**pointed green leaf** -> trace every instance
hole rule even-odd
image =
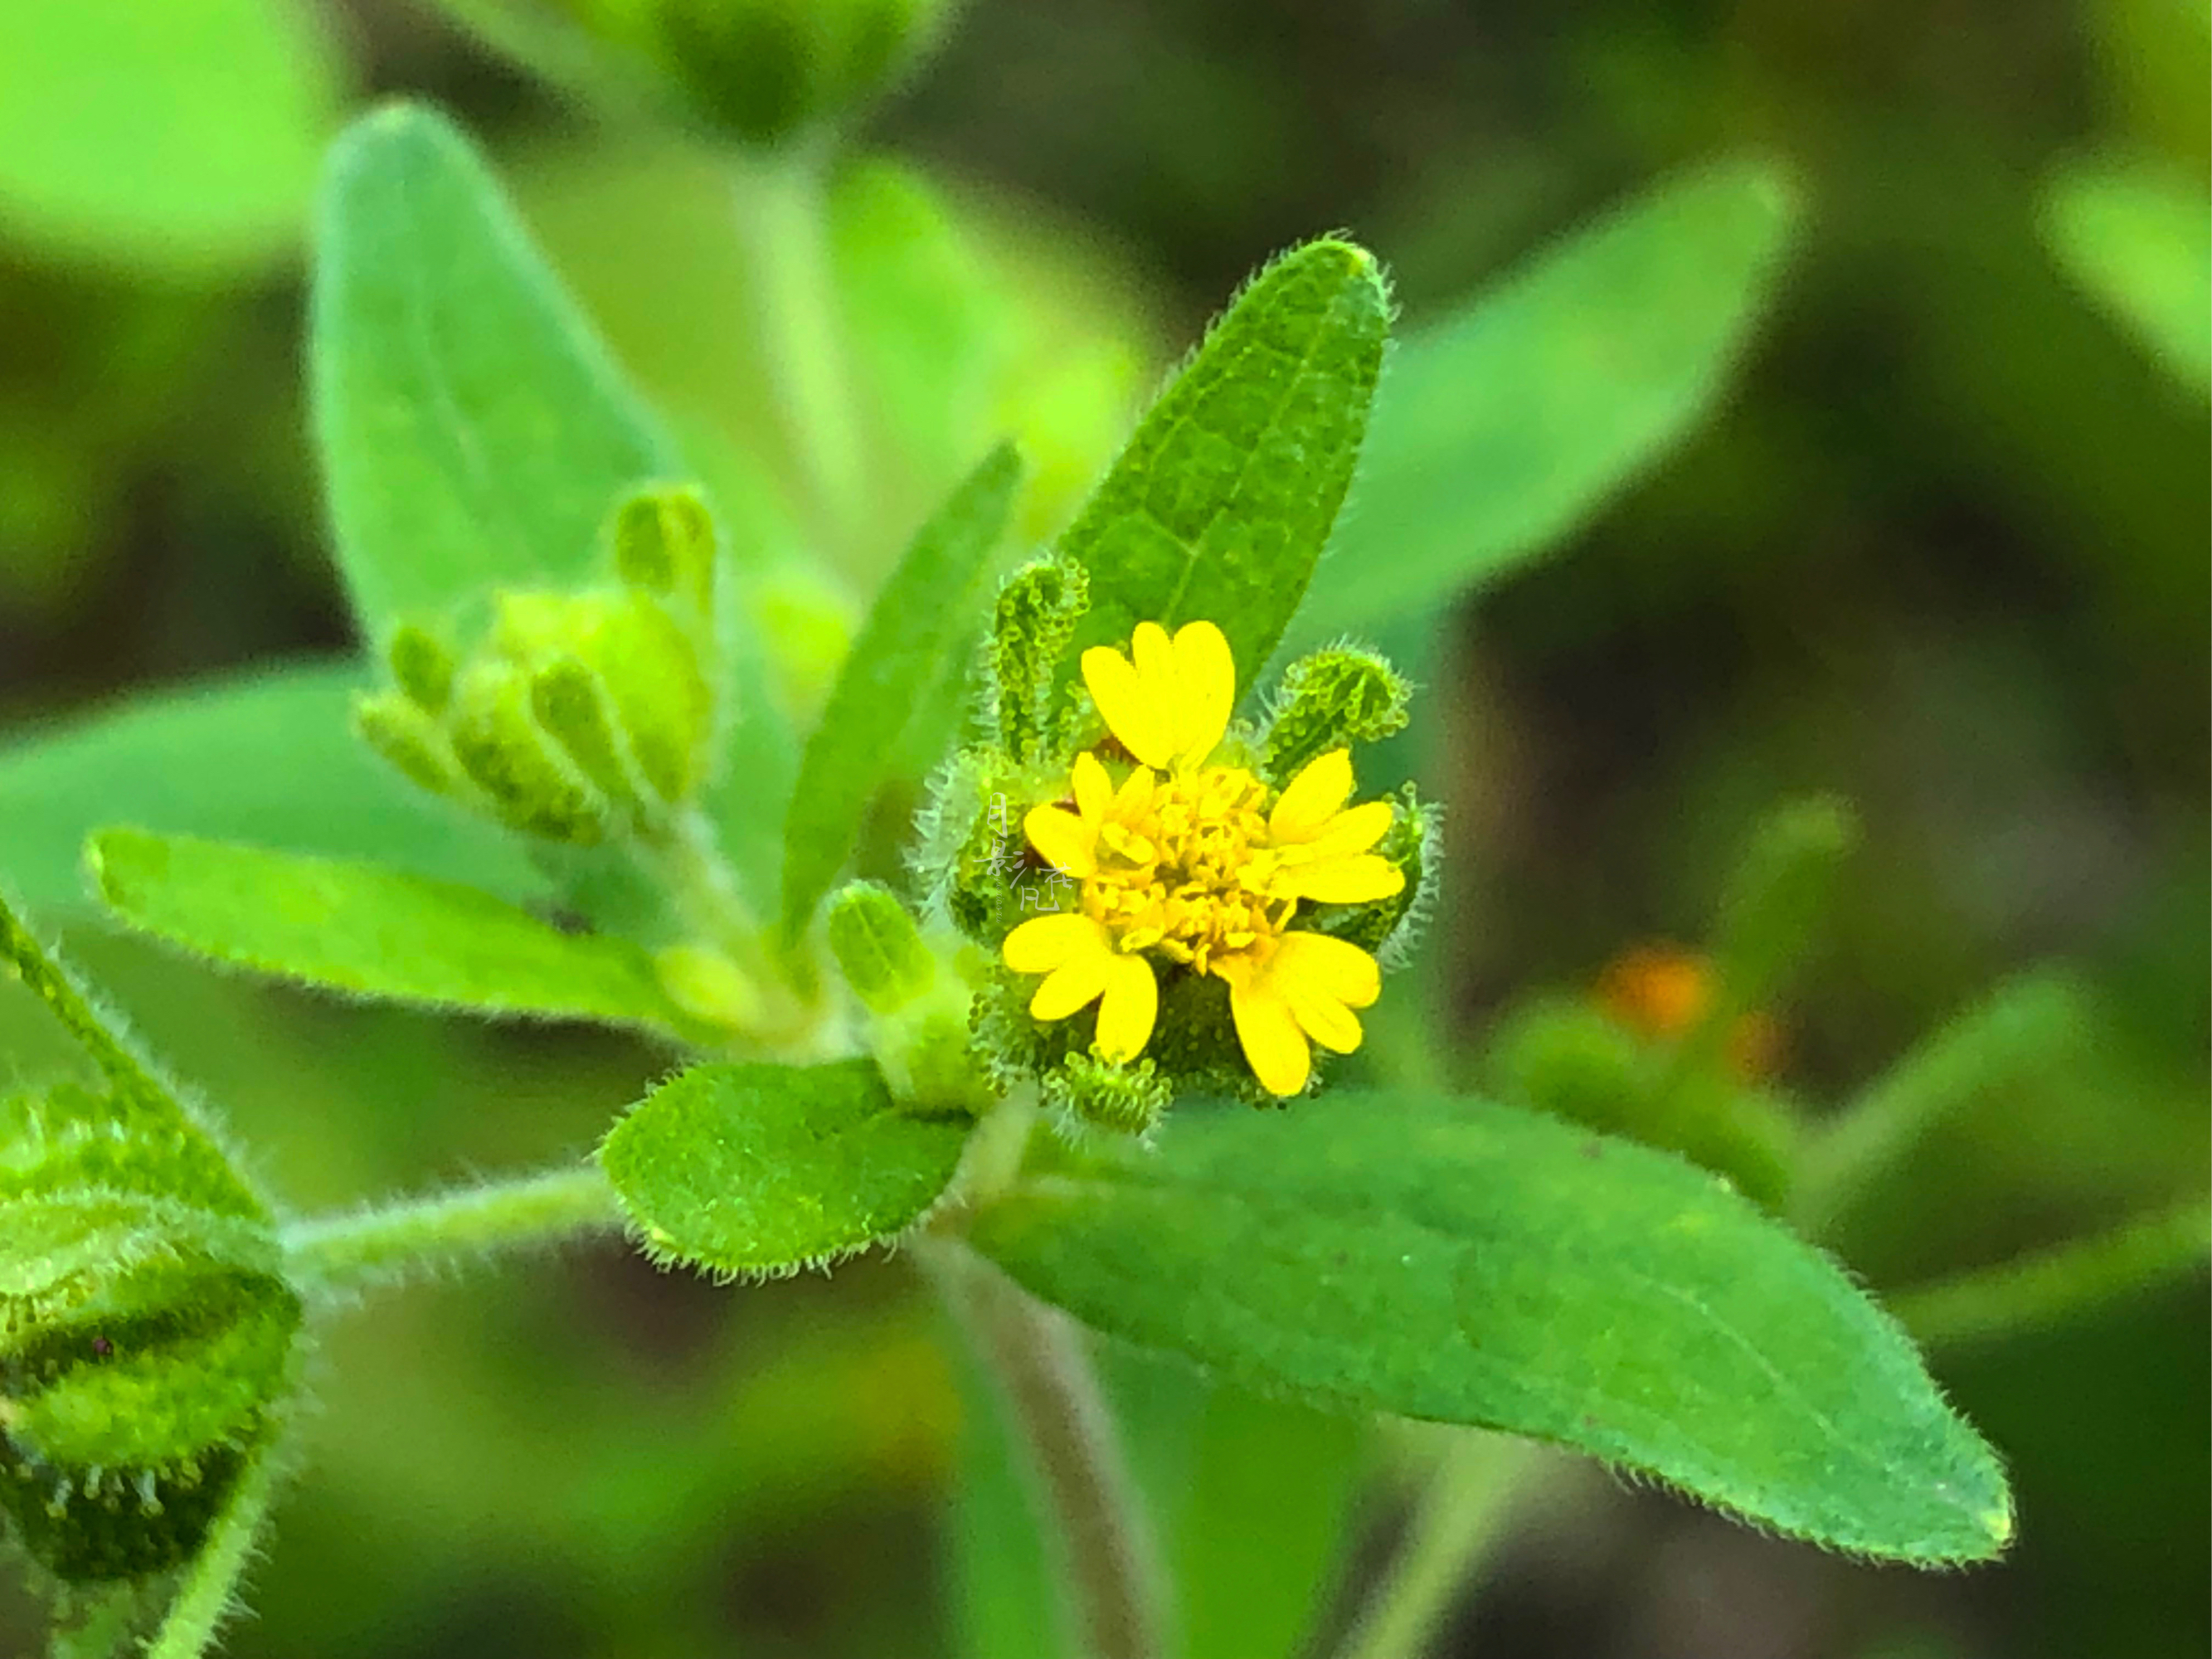
[[[88,844],[88,857],[102,899],[127,924],[188,951],[233,965],[375,999],[454,1007],[494,1014],[573,1018],[643,1025],[680,1035],[692,1027],[663,990],[650,954],[629,940],[562,931],[477,889],[396,872],[372,865],[296,856],[248,846],[159,836],[130,828],[102,830]]]
[[[1773,286],[1797,214],[1792,191],[1770,166],[1738,161],[1674,180],[1547,252],[1462,309],[1402,340],[1378,399],[1352,505],[1315,577],[1300,639],[1317,639],[1437,605],[1554,545],[1620,488],[1648,468],[1711,409]]]
[[[694,1067],[647,1096],[608,1136],[599,1158],[647,1249],[659,1260],[683,1262],[720,1275],[787,1271],[857,1251],[911,1224],[939,1198],[957,1164],[970,1121],[918,1119],[898,1112],[872,1062],[857,1060],[811,1067],[737,1063]]]
[[[1844,1550],[1925,1563],[1987,1559],[2012,1537],[2011,1500],[1995,1455],[1942,1401],[1907,1339],[1842,1273],[1717,1181],[1664,1155],[1509,1109],[1411,1095],[1334,1095],[1277,1116],[1192,1114],[1171,1125],[1158,1154],[1128,1152],[1088,1170],[1036,1176],[975,1218],[972,1241],[1030,1289],[1109,1333],[1196,1358],[1231,1382],[1350,1408],[1486,1425],[1564,1443],[1661,1480],[1756,1522]]]
[[[179,690],[21,738],[0,755],[0,877],[27,902],[47,911],[93,903],[81,864],[83,842],[94,828],[123,820],[164,832],[246,839],[290,851],[372,858],[405,870],[469,883],[514,899],[546,891],[547,883],[501,835],[417,793],[351,736],[349,700],[362,678],[352,666],[318,664]]]
[[[1151,409],[1058,545],[1088,572],[1090,604],[1062,672],[1069,678],[1082,648],[1126,644],[1138,622],[1153,620],[1172,628],[1196,619],[1213,620],[1228,636],[1242,685],[1256,676],[1297,606],[1347,489],[1372,400],[1389,327],[1390,300],[1373,256],[1347,242],[1323,239],[1294,249],[1258,274]]]
[[[313,411],[343,572],[365,634],[380,645],[409,614],[434,614],[496,586],[538,586],[593,574],[605,515],[626,489],[682,471],[676,453],[549,269],[469,142],[440,115],[419,106],[392,106],[361,118],[333,148],[319,216],[309,348]]]
[[[800,764],[784,834],[783,921],[787,933],[799,933],[851,854],[868,805],[896,757],[899,745],[919,707],[980,629],[983,585],[1001,539],[1022,473],[1020,459],[1010,446],[1000,446],[979,466],[919,532],[880,592],[841,670]]]
[[[2100,158],[2074,164],[2051,179],[2044,203],[2043,229],[2052,251],[2068,274],[2097,304],[2128,329],[2176,378],[2201,392],[2212,387],[2212,236],[2202,183],[2156,163],[2119,158]]]

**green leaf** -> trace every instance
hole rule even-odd
[[[2081,161],[2058,172],[2048,185],[2043,206],[2043,229],[2052,252],[2065,271],[2099,306],[2127,328],[2180,381],[2201,392],[2212,388],[2212,236],[2202,184],[2155,163],[2109,156]]]
[[[842,666],[801,763],[786,825],[782,892],[784,927],[797,936],[850,855],[869,803],[896,760],[903,733],[951,663],[968,650],[980,625],[982,586],[1001,539],[1023,470],[1012,447],[1000,446],[982,463],[920,531],[880,592]]]
[[[1171,629],[1195,619],[1213,620],[1228,636],[1242,684],[1256,676],[1297,608],[1346,494],[1365,427],[1389,329],[1390,300],[1373,256],[1347,242],[1324,239],[1281,257],[1254,278],[1146,415],[1058,546],[1088,571],[1091,609],[1078,624],[1064,677],[1085,647],[1126,644],[1138,622],[1152,620]]]
[[[1668,183],[1541,257],[1455,313],[1401,341],[1378,399],[1352,505],[1315,576],[1299,638],[1319,638],[1437,605],[1470,586],[1493,580],[1559,541],[1659,459],[1711,409],[1771,291],[1798,215],[1793,191],[1771,166],[1736,161]]]
[[[574,1018],[645,1025],[681,1036],[691,1024],[664,993],[650,954],[629,941],[606,936],[569,934],[477,889],[355,864],[124,828],[97,833],[87,857],[104,902],[130,926],[216,961],[376,999],[455,1007],[495,1014]]]
[[[975,1218],[972,1241],[1032,1291],[1107,1332],[1198,1358],[1230,1382],[1334,1406],[1490,1426],[1558,1442],[1665,1481],[1757,1523],[1863,1555],[1934,1563],[1990,1558],[2013,1535],[2011,1501],[1996,1457],[1942,1400],[1906,1338],[1842,1273],[1718,1182],[1667,1156],[1509,1109],[1407,1094],[1337,1094],[1279,1115],[1185,1114],[1159,1151],[1033,1178]]]
[[[681,459],[549,268],[466,138],[434,112],[404,105],[382,108],[356,121],[332,149],[319,216],[309,352],[315,431],[325,473],[341,568],[365,634],[379,647],[410,616],[434,615],[493,589],[583,582],[598,572],[601,526],[619,496],[647,482],[681,475]]]
[[[27,903],[48,910],[92,904],[82,867],[82,846],[94,828],[123,820],[165,832],[251,840],[278,849],[374,859],[411,872],[462,881],[514,899],[544,892],[548,884],[502,836],[417,793],[350,736],[349,702],[362,677],[351,666],[305,665],[160,695],[31,734],[0,752],[0,873]]]
[[[206,276],[267,258],[295,241],[337,100],[336,53],[303,7],[281,0],[74,0],[55,5],[33,2],[8,7],[0,67],[0,225],[68,254]]]
[[[720,1275],[791,1271],[859,1250],[911,1224],[939,1197],[959,1161],[969,1120],[924,1120],[899,1113],[872,1062],[854,1060],[805,1068],[752,1063],[696,1066],[649,1095],[609,1134],[599,1158],[647,1249],[659,1261],[684,1262]]]

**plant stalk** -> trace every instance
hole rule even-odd
[[[320,1291],[341,1293],[398,1279],[427,1266],[500,1250],[536,1249],[575,1238],[618,1231],[623,1221],[611,1186],[595,1164],[503,1181],[345,1215],[313,1218],[287,1225],[283,1237],[291,1275]]]
[[[803,473],[819,526],[841,543],[849,535],[864,500],[863,447],[830,246],[823,158],[809,151],[783,152],[744,169],[737,184],[738,206],[748,254],[751,259],[759,338],[795,459]]]
[[[1401,1547],[1340,1651],[1340,1659],[1420,1659],[1503,1533],[1522,1478],[1539,1454],[1531,1443],[1477,1431],[1456,1431],[1424,1492]]]
[[[1026,1449],[1046,1512],[1057,1530],[1056,1547],[1086,1659],[1166,1659],[1164,1582],[1139,1494],[1124,1462],[1112,1419],[1077,1327],[1066,1315],[1032,1298],[992,1265],[950,1241],[931,1241],[923,1247],[925,1259],[994,1379]]]
[[[2212,1207],[2199,1200],[2136,1220],[2112,1231],[2030,1254],[2002,1265],[1902,1291],[1891,1299],[1892,1310],[1917,1340],[1931,1347],[1960,1347],[2051,1325],[2202,1269],[2212,1249]]]

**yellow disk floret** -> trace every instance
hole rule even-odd
[[[1401,891],[1403,873],[1371,850],[1393,822],[1388,801],[1347,806],[1355,785],[1348,750],[1338,748],[1310,762],[1270,801],[1271,788],[1243,767],[1209,763],[1224,737],[1236,693],[1234,663],[1225,637],[1212,623],[1195,622],[1170,635],[1156,623],[1138,625],[1128,656],[1103,647],[1084,653],[1083,678],[1113,737],[1137,763],[1117,785],[1097,752],[1078,755],[1070,777],[1073,805],[1046,805],[1027,813],[1024,830],[1038,854],[1079,884],[1080,908],[1025,921],[1005,939],[1003,958],[1018,973],[1045,975],[1029,1010],[1039,1020],[1059,1020],[1098,1001],[1096,1047],[1109,1060],[1133,1060],[1151,1037],[1158,1006],[1156,960],[1226,981],[1240,1046],[1262,1085],[1279,1097],[1298,1092],[1309,1079],[1311,1043],[1345,1054],[1358,1047],[1363,1031],[1353,1009],[1371,1006],[1379,994],[1379,969],[1370,953],[1342,939],[1292,927],[1301,902],[1361,904]]]

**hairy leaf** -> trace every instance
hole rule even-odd
[[[394,872],[375,866],[297,856],[243,845],[167,836],[125,827],[95,835],[87,852],[101,897],[125,923],[172,944],[226,963],[375,999],[457,1007],[495,1014],[574,1018],[645,1025],[681,1034],[690,1024],[664,992],[650,955],[629,941],[605,936],[570,934],[474,888]]]
[[[681,472],[678,457],[552,274],[468,142],[442,118],[422,107],[394,105],[362,118],[332,150],[319,218],[309,349],[314,416],[343,575],[365,632],[380,645],[407,616],[438,612],[501,586],[523,587],[586,579],[595,572],[601,524],[618,496],[641,483]]]
[[[1402,340],[1380,393],[1351,506],[1316,574],[1297,637],[1315,640],[1438,605],[1469,586],[1494,579],[1558,542],[1663,453],[1710,410],[1773,286],[1797,214],[1792,191],[1770,166],[1737,161],[1668,184],[1544,255],[1462,308]]]
[[[1059,543],[1060,551],[1087,569],[1091,609],[1079,623],[1063,676],[1085,647],[1126,644],[1139,621],[1155,620],[1171,629],[1195,619],[1212,620],[1227,634],[1242,685],[1256,676],[1297,608],[1351,481],[1388,337],[1390,301],[1375,258],[1352,243],[1323,239],[1291,251],[1254,278],[1140,422],[1127,445]]]
[[[307,665],[157,696],[27,735],[0,755],[0,876],[26,902],[46,910],[92,904],[81,860],[84,840],[94,828],[122,820],[163,832],[245,839],[290,851],[374,859],[408,871],[463,881],[515,899],[544,891],[548,884],[501,836],[416,793],[350,736],[348,703],[362,675],[350,665]]]
[[[1192,1114],[1173,1125],[1160,1152],[1034,1178],[975,1218],[973,1242],[1031,1290],[1108,1332],[1199,1358],[1230,1381],[1339,1407],[1492,1426],[1563,1443],[1657,1478],[1759,1523],[1853,1553],[1926,1562],[1986,1559],[2013,1531],[2010,1498],[1995,1455],[1943,1402],[1904,1334],[1838,1270],[1718,1182],[1667,1156],[1509,1109],[1409,1094],[1338,1095],[1278,1116]]]
[[[810,1067],[724,1063],[693,1068],[648,1095],[609,1135],[599,1156],[635,1228],[655,1258],[686,1263],[720,1275],[786,1271],[859,1250],[913,1224],[941,1194],[959,1159],[969,1120],[924,1120],[899,1113],[872,1061],[856,1060]]]
[[[978,627],[982,582],[1002,537],[1023,470],[1013,448],[1003,445],[981,464],[920,531],[884,586],[844,663],[800,764],[784,836],[783,921],[788,933],[799,933],[851,853],[870,800],[896,761],[902,738],[922,703],[971,643]]]

